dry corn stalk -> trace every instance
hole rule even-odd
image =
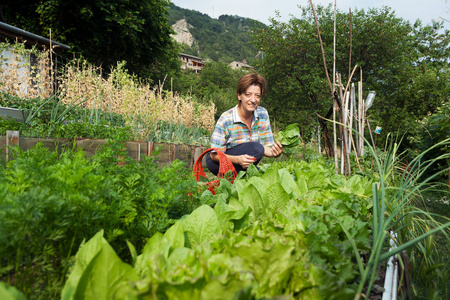
[[[87,100],[82,104],[89,109],[98,109],[123,115],[128,125],[139,128],[139,132],[143,132],[159,121],[167,121],[172,122],[190,127],[194,126],[212,130],[214,125],[214,104],[202,105],[173,93],[163,91],[157,87],[153,87],[148,83],[141,81],[136,77],[128,74],[121,62],[105,79],[102,75],[102,70],[89,64],[77,62],[67,67],[61,86],[65,92],[62,101],[67,104],[77,101],[80,97]]]
[[[13,96],[17,96],[23,98],[46,98],[51,96],[52,92],[52,82],[50,77],[52,65],[50,61],[50,51],[46,50],[39,52],[34,49],[25,49],[23,44],[11,44],[3,43],[0,48],[0,90]]]

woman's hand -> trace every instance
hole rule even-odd
[[[246,169],[252,164],[256,161],[256,158],[252,156],[245,154],[237,156],[234,157],[237,159],[236,163],[240,165],[245,169]]]
[[[256,161],[256,158],[252,156],[245,154],[241,155],[236,155],[238,156],[230,155],[226,155],[233,164],[237,164],[241,165],[244,169],[247,169],[250,165]],[[219,159],[217,153],[211,153],[211,159],[214,161],[219,162]]]
[[[279,141],[275,141],[272,147],[265,146],[265,156],[272,157],[276,157],[280,155],[283,151],[283,147]]]

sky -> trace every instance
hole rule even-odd
[[[310,0],[261,0],[257,1],[243,0],[170,0],[178,7],[194,10],[207,14],[213,18],[217,18],[223,14],[240,16],[257,20],[268,25],[270,24],[269,18],[275,18],[277,10],[280,14],[279,21],[288,22],[292,16],[297,17],[301,17],[301,11],[297,6],[310,6]],[[432,20],[438,20],[441,16],[449,21],[444,23],[445,28],[450,30],[450,0],[358,0],[336,0],[336,6],[338,10],[348,12],[350,7],[353,11],[357,9],[380,8],[383,6],[390,6],[395,12],[396,16],[414,23],[417,19],[421,20],[423,25],[431,24]],[[326,6],[331,3],[334,7],[334,0],[313,0],[314,5],[322,4]]]

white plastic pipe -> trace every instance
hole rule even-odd
[[[395,261],[395,256],[391,256],[389,259],[386,272],[384,287],[384,292],[382,296],[382,300],[397,300],[398,278],[398,264],[396,260]],[[397,248],[395,242],[391,237],[390,241],[391,249]],[[391,235],[396,237],[396,234],[391,231]]]

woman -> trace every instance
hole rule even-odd
[[[233,164],[237,172],[245,170],[252,164],[257,165],[263,156],[271,157],[275,157],[279,155],[283,152],[283,146],[278,142],[274,142],[268,113],[266,109],[259,106],[260,101],[266,90],[266,82],[264,78],[255,72],[244,75],[239,81],[237,87],[237,91],[238,105],[223,113],[217,122],[211,138],[211,147],[216,148],[224,152]],[[208,168],[213,174],[217,175],[219,170],[219,159],[216,152],[207,153],[206,162]]]

